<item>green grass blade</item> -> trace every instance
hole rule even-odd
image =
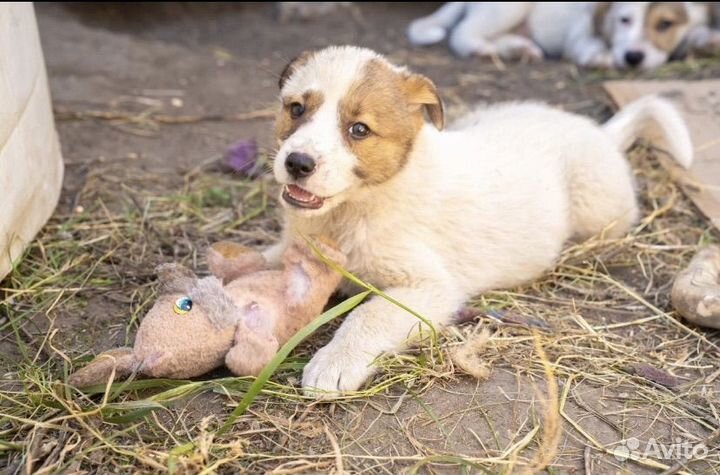
[[[156,379],[148,379],[144,380],[136,380],[129,382],[117,382],[112,384],[110,388],[110,392],[119,391],[123,393],[132,391],[152,389],[169,389],[174,388],[188,384],[192,384],[192,381],[188,380]],[[108,387],[104,384],[99,384],[81,388],[82,392],[87,395],[100,394],[104,393]]]
[[[115,415],[108,415],[102,417],[105,422],[117,424],[124,424],[142,419],[149,414],[155,410],[164,408],[164,406],[157,406],[153,407],[148,407],[125,412],[121,414]]]
[[[101,409],[101,414],[106,422],[116,423],[120,424],[134,421],[142,418],[146,415],[155,410],[164,409],[165,406],[157,402],[146,399],[138,401],[128,401],[121,403],[110,403]]]
[[[361,303],[371,292],[369,290],[349,298],[320,315],[303,328],[290,339],[283,346],[273,358],[263,369],[249,389],[239,404],[220,428],[217,435],[220,435],[228,431],[237,418],[244,413],[260,392],[267,381],[294,348],[306,338],[313,334],[317,329],[341,315],[347,313]]]
[[[23,445],[10,442],[4,440],[0,440],[0,452],[6,451],[17,451],[22,450],[26,447]]]

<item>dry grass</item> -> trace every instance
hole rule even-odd
[[[464,343],[453,348],[450,353],[453,363],[466,373],[480,380],[485,380],[490,376],[490,371],[489,367],[485,361],[483,351],[491,336],[490,331],[486,328],[482,328],[479,332],[468,337]]]
[[[131,341],[140,318],[154,297],[154,265],[172,259],[203,269],[202,249],[211,241],[230,238],[257,247],[274,241],[278,229],[266,181],[246,182],[218,172],[213,160],[185,174],[172,195],[152,193],[165,177],[142,175],[121,162],[104,163],[89,176],[67,212],[59,210],[12,274],[1,283],[0,355],[0,473],[235,473],[239,471],[282,473],[345,471],[379,473],[456,471],[498,473],[585,470],[595,473],[673,470],[678,473],[720,473],[720,454],[712,441],[720,426],[718,395],[720,388],[718,333],[684,325],[669,308],[669,290],[673,277],[701,244],[718,239],[647,149],[639,147],[631,156],[637,171],[646,219],[628,236],[617,240],[592,240],[567,247],[556,269],[531,286],[480,296],[471,303],[482,314],[516,316],[507,320],[490,318],[445,331],[436,346],[421,344],[405,354],[381,358],[379,375],[361,392],[332,404],[318,404],[304,398],[297,389],[302,367],[315,348],[328,338],[332,328],[325,328],[291,354],[245,412],[221,436],[216,432],[249,389],[252,380],[216,374],[199,381],[142,380],[114,384],[83,395],[63,383],[69,372],[95,352]],[[619,442],[631,436],[670,443],[677,438],[709,444],[710,452],[701,460],[668,461],[640,455],[622,463],[611,455]],[[452,364],[481,327],[492,329],[492,337],[481,345],[484,382],[474,383]],[[537,348],[532,331],[521,323],[529,318],[546,323]],[[493,391],[505,404],[505,408],[475,397],[479,387]],[[467,401],[468,408],[442,405],[451,396]],[[469,413],[485,415],[483,424],[465,423]],[[514,425],[499,417],[508,410],[520,418]],[[511,374],[517,388],[498,377]]]

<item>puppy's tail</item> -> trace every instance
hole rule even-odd
[[[623,150],[628,148],[642,132],[644,128],[653,123],[658,126],[669,149],[668,151],[680,165],[687,169],[691,166],[693,158],[693,147],[687,125],[675,107],[668,101],[656,96],[646,96],[635,101],[622,108],[619,112],[602,126]]]
[[[465,2],[448,2],[431,15],[416,20],[411,23],[407,30],[408,39],[414,45],[419,46],[437,43],[445,39],[448,29],[458,22],[465,12]]]

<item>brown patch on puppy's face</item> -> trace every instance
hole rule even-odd
[[[299,127],[308,122],[323,103],[323,95],[320,91],[308,90],[300,96],[292,96],[283,98],[281,109],[278,113],[276,118],[275,127],[276,138],[280,141],[285,140],[296,131]]]
[[[372,50],[340,45],[313,52],[302,65],[292,64],[284,75],[280,95],[282,104],[276,123],[276,130],[279,146],[273,165],[273,173],[278,183],[283,185],[280,195],[282,205],[292,213],[304,216],[318,216],[328,212],[341,204],[368,195],[355,192],[368,185],[376,185],[387,181],[403,169],[423,128],[425,113],[437,128],[443,128],[443,109],[434,85],[425,77],[394,66]]]
[[[684,37],[689,20],[688,13],[685,5],[681,2],[655,2],[650,4],[645,19],[645,23],[644,27],[647,37],[655,47],[669,53],[675,50]]]
[[[611,2],[610,4],[600,3],[596,6],[596,24],[601,26],[601,34],[612,56],[613,62],[617,67],[624,68],[629,67],[633,68],[652,69],[666,63],[674,52],[682,42],[689,29],[689,15],[686,4],[682,2]]]
[[[594,9],[592,18],[593,22],[593,28],[595,35],[601,38],[605,41],[608,42],[607,34],[605,26],[606,22],[606,17],[612,5],[612,2],[597,2]]]
[[[276,138],[280,141],[284,140],[302,125],[308,121],[323,102],[323,96],[321,92],[312,90],[307,90],[302,95],[283,97],[281,109],[277,115],[275,125]],[[297,70],[308,63],[313,56],[313,52],[309,51],[305,51],[290,61],[284,68],[280,75],[278,84],[281,91],[289,79]]]
[[[423,76],[397,70],[380,60],[372,60],[365,67],[361,76],[350,88],[339,104],[339,127],[347,146],[356,158],[358,163],[353,172],[366,184],[378,184],[388,180],[401,170],[407,161],[416,136],[424,122],[424,110],[428,113],[429,118],[439,130],[444,126],[444,120],[442,104],[433,83]]]

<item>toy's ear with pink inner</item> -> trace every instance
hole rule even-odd
[[[94,385],[107,383],[114,370],[115,373],[115,380],[121,380],[126,378],[136,370],[139,366],[134,356],[132,348],[122,347],[102,353],[93,360],[87,365],[73,374],[68,379],[68,383],[73,386],[80,388]]]
[[[188,293],[190,289],[197,283],[198,278],[191,270],[179,264],[174,263],[160,264],[156,269],[156,273],[165,293]]]
[[[212,245],[208,250],[207,254],[208,266],[211,273],[222,280],[225,284],[242,276],[248,274],[261,270],[267,265],[265,259],[260,253],[245,246],[239,244],[226,241],[222,241]]]

